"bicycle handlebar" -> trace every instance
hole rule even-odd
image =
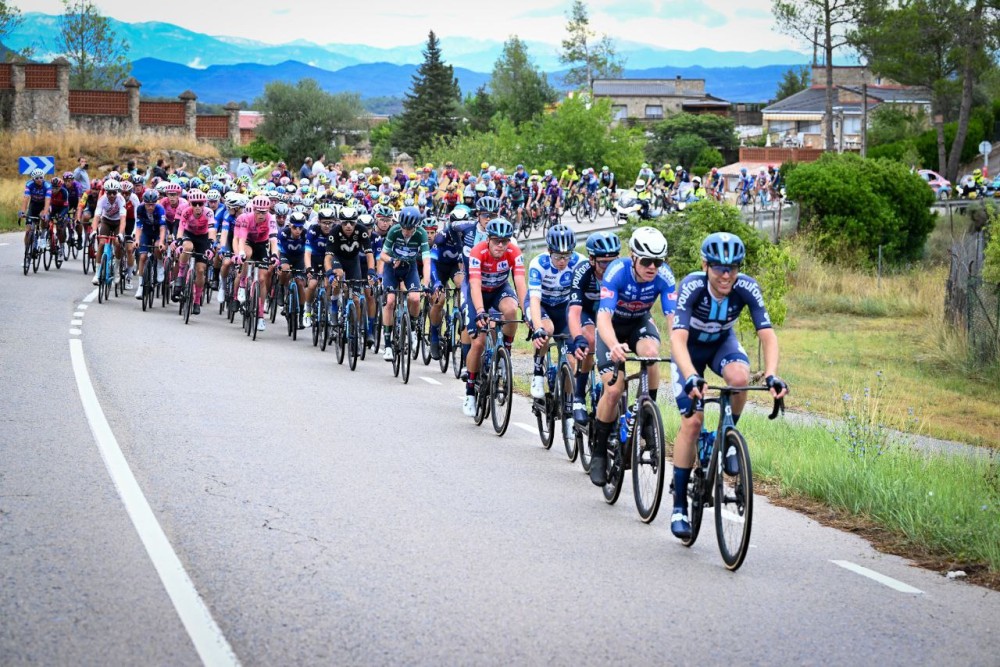
[[[644,367],[651,364],[662,362],[668,362],[672,361],[671,357],[653,357],[632,355],[627,357],[626,358],[625,362],[641,362]],[[612,378],[608,384],[608,386],[614,385],[618,380],[623,364],[616,364]]]
[[[771,389],[766,386],[713,386],[704,384],[704,391],[719,391],[720,395],[751,391],[768,391]],[[772,421],[785,412],[785,408],[784,397],[774,400],[772,411],[767,418]],[[683,418],[690,418],[696,410],[696,404],[693,400],[691,404],[683,414]]]

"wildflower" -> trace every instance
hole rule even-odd
[[[844,402],[848,402],[852,399],[851,398],[850,394],[846,393],[844,395],[843,393],[842,399]]]

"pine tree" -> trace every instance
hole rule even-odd
[[[398,128],[393,144],[411,155],[416,155],[438,137],[447,137],[457,133],[460,121],[458,114],[460,99],[460,91],[452,66],[443,63],[439,41],[431,30],[424,53],[424,62],[419,66],[403,102],[403,111],[399,118]]]

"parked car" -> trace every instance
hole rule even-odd
[[[1000,197],[1000,175],[998,175],[991,180],[987,182],[987,196]]]
[[[941,175],[931,170],[926,169],[922,169],[917,172],[928,184],[935,193],[938,199],[947,199],[951,197],[953,193],[953,189],[951,183]]]

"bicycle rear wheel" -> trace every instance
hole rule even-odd
[[[355,306],[353,301],[348,301],[348,309],[346,321],[347,328],[348,352],[347,350],[350,371],[356,370],[358,358],[360,353],[359,348],[360,325],[359,318],[359,309]]]
[[[594,426],[596,407],[596,402],[593,394],[594,372],[589,372],[588,380],[584,398],[588,420],[585,427],[574,423],[574,430],[579,458],[584,472],[589,473],[591,465],[591,445],[594,435]]]
[[[737,429],[731,429],[725,433],[724,445],[717,453],[717,465],[714,488],[715,522],[720,552],[728,570],[736,570],[742,565],[749,547],[752,521],[753,501],[753,487],[751,466],[746,441]],[[738,464],[737,474],[731,475],[724,472],[721,461],[734,456]]]
[[[288,288],[289,296],[290,315],[291,331],[291,336],[293,341],[297,340],[297,332],[299,328],[299,322],[301,306],[298,285],[299,284],[293,279]]]
[[[278,304],[284,301],[284,296],[280,282],[272,275],[269,289],[267,297],[267,302],[268,314],[271,324],[276,321],[278,310]]]
[[[632,464],[633,490],[637,510],[643,522],[650,523],[655,519],[662,499],[665,475],[664,436],[661,416],[657,407],[652,401],[643,401],[636,419]]]
[[[37,232],[36,232],[32,240],[32,269],[33,273],[37,273],[41,260],[43,252],[42,250],[38,249],[38,242],[39,236]]]
[[[23,267],[23,272],[25,276],[28,274],[30,268],[31,262],[31,246],[29,242],[29,245],[26,245],[24,250]]]
[[[101,303],[107,298],[105,289],[106,287],[106,272],[110,270],[109,263],[107,256],[102,254],[100,265],[98,271],[98,302]]]
[[[335,339],[334,343],[338,364],[342,364],[344,360],[346,352],[346,325],[347,315],[345,302],[338,308],[337,319],[334,328],[333,334]]]
[[[53,256],[51,237],[47,235],[44,244],[42,252],[43,258],[43,263],[45,271],[49,270],[52,264]]]
[[[449,345],[451,350],[452,360],[452,368],[455,379],[459,379],[461,375],[461,369],[464,361],[463,346],[461,340],[461,316],[458,312],[452,314],[452,321],[450,330],[451,338]]]
[[[402,379],[405,385],[409,381],[411,361],[416,356],[411,349],[412,335],[411,323],[408,311],[405,310],[396,327],[399,332],[399,344],[400,348],[399,353]]]
[[[331,336],[331,326],[329,304],[324,300],[320,300],[319,307],[321,315],[321,323],[319,337],[320,350],[325,352]]]
[[[190,318],[194,300],[194,295],[193,297],[195,279],[196,267],[190,267],[188,273],[185,283],[182,301],[182,306],[184,318],[184,323],[188,325]]]
[[[503,436],[509,426],[513,400],[513,383],[511,362],[508,350],[501,344],[495,352],[490,385],[490,400],[493,426],[497,436]]]
[[[619,497],[623,483],[625,466],[624,461],[626,448],[628,444],[620,441],[620,416],[623,411],[620,403],[614,417],[612,429],[608,439],[607,452],[607,481],[603,488],[603,493],[607,504],[614,504]]]
[[[255,342],[258,333],[259,321],[261,316],[260,305],[260,285],[259,281],[255,279],[250,285],[247,304],[249,319],[249,328],[248,332]]]
[[[578,455],[578,448],[572,415],[572,405],[574,389],[573,375],[568,364],[564,362],[560,367],[557,377],[556,386],[559,391],[559,401],[556,406],[559,410],[558,420],[566,454],[570,462],[575,462]]]

